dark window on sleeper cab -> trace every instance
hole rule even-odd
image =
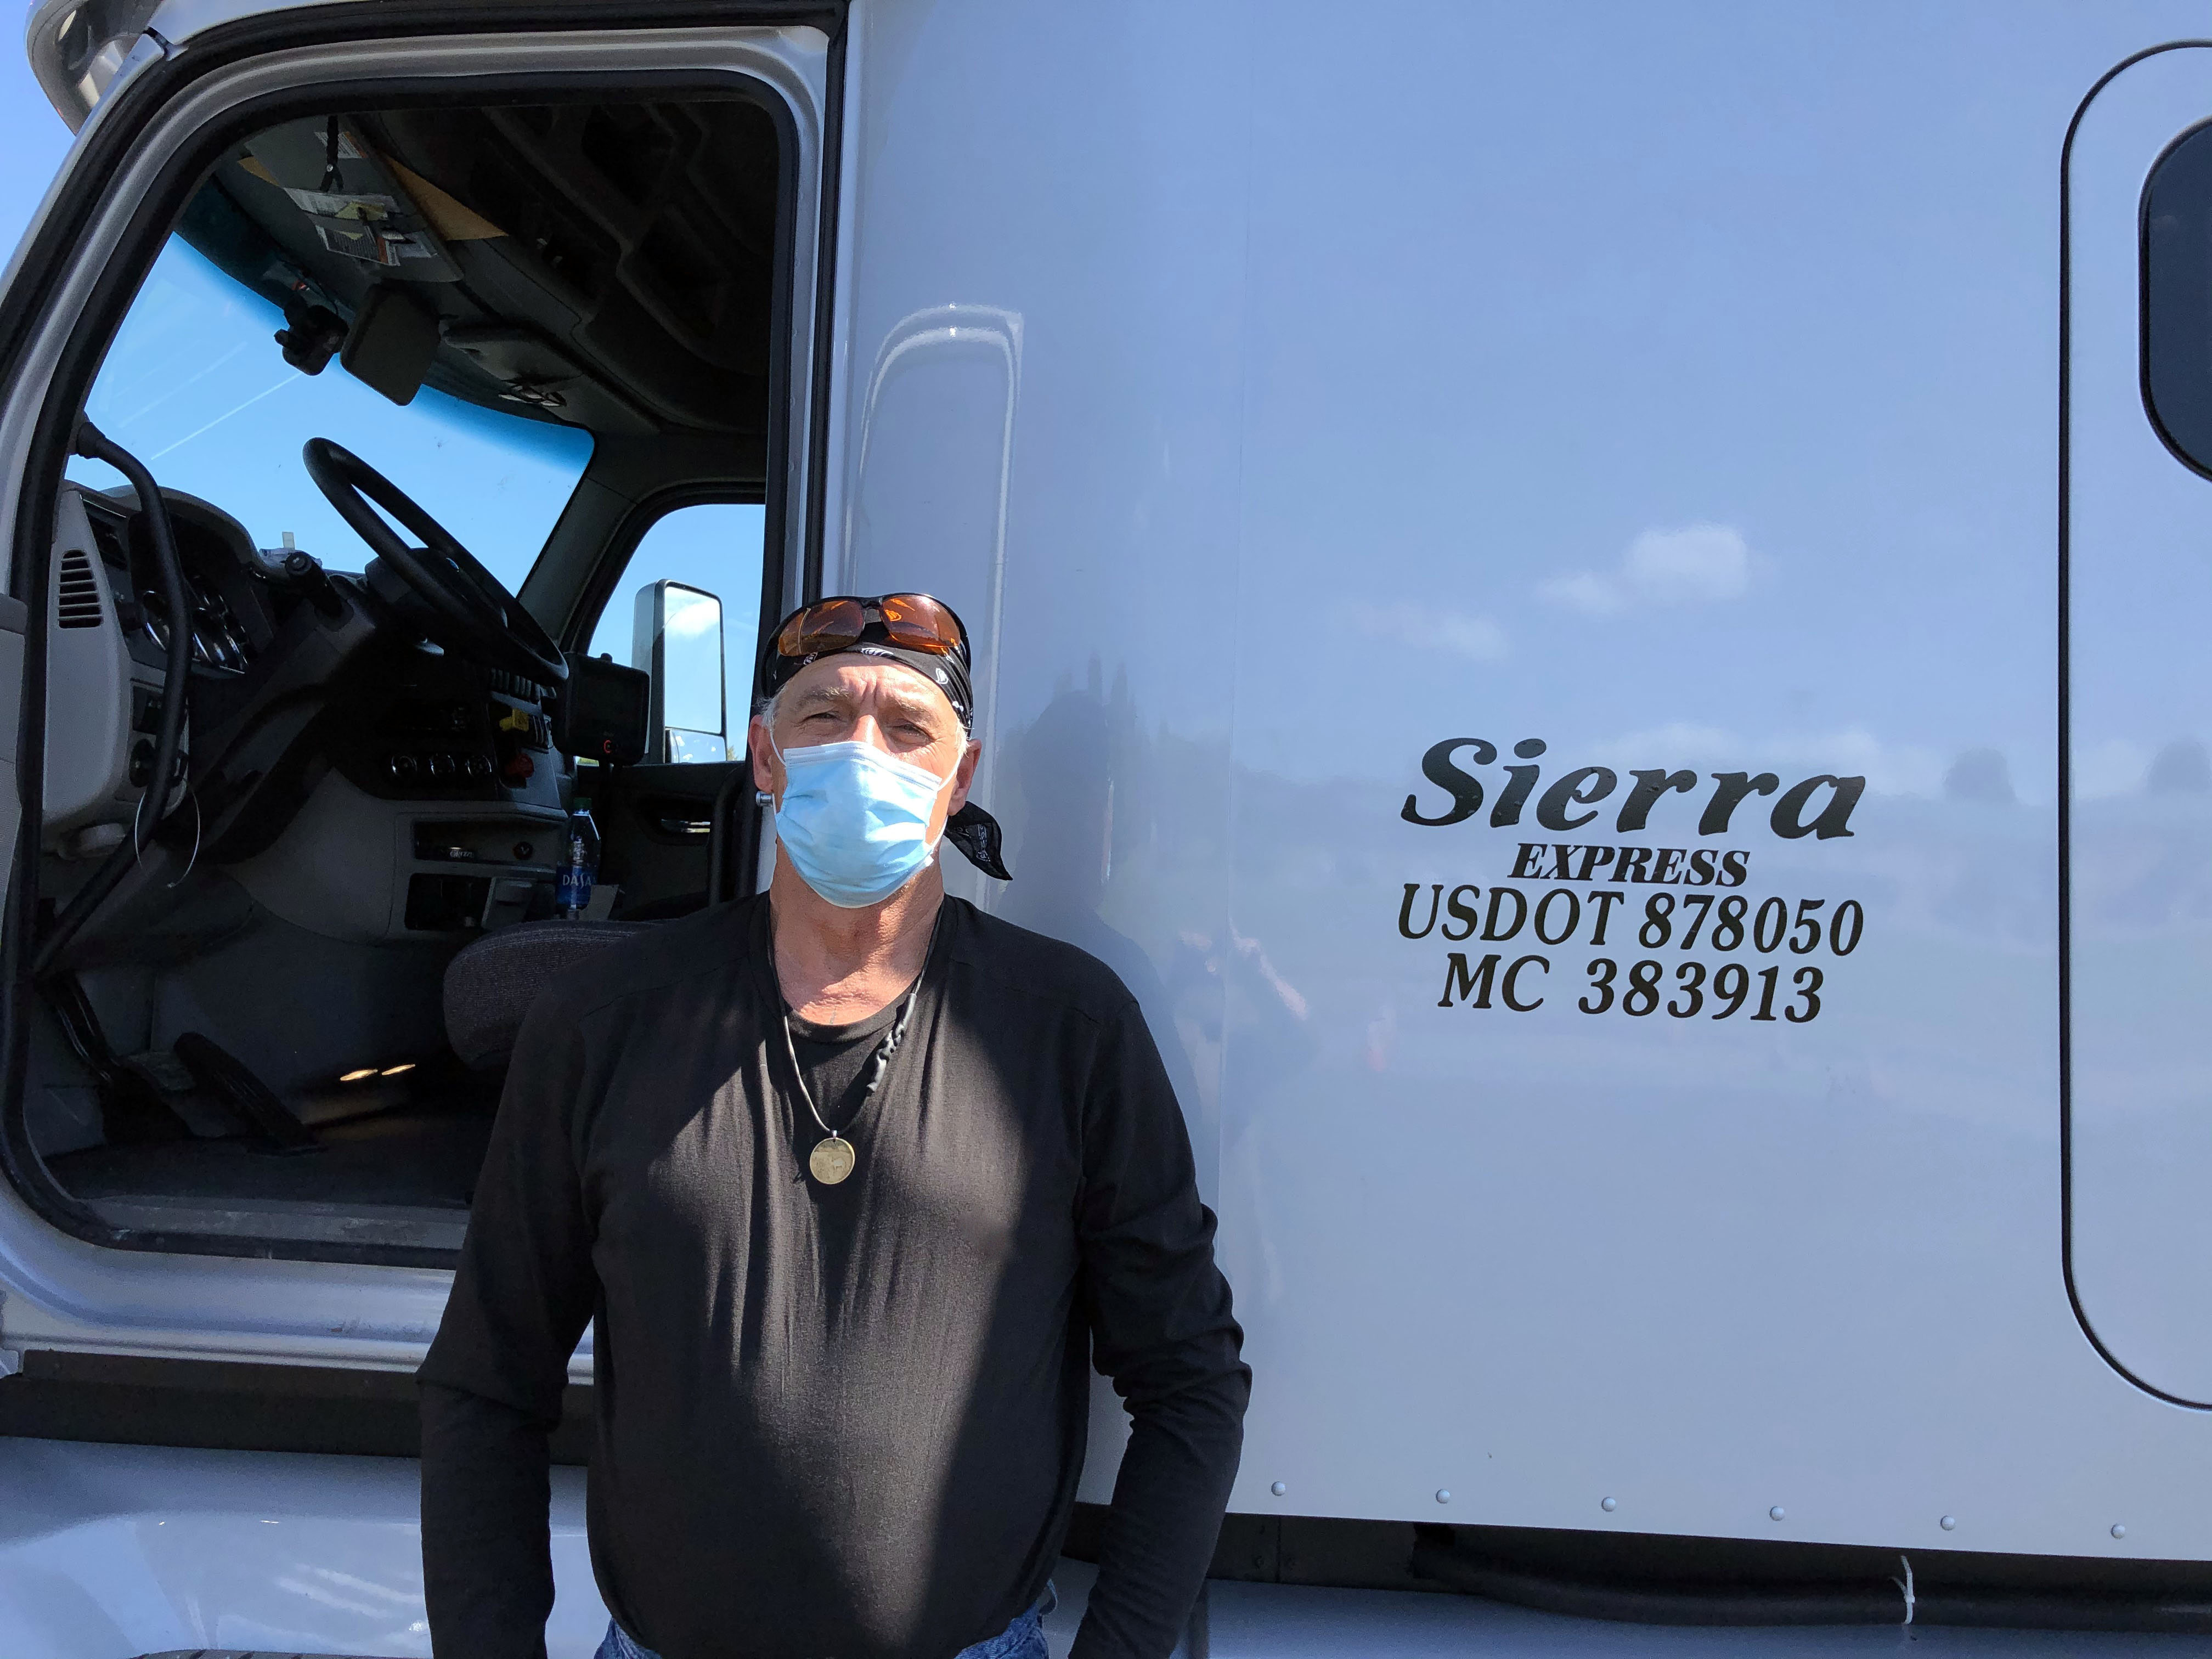
[[[2140,304],[2142,393],[2147,413],[2160,438],[2179,459],[2198,473],[2212,477],[2212,122],[2185,133],[2164,152],[2146,179],[2140,210],[2141,255]]]

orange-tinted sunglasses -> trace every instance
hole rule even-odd
[[[964,629],[957,616],[946,605],[926,594],[902,593],[871,598],[841,596],[822,599],[799,609],[786,620],[775,635],[774,650],[785,659],[805,659],[846,649],[860,643],[871,623],[879,623],[885,642],[929,654],[951,657],[963,652],[966,643]]]

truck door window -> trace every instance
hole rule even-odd
[[[741,754],[760,620],[765,512],[759,505],[707,501],[676,507],[655,520],[638,543],[600,614],[589,645],[589,653],[657,673],[655,705],[665,715],[656,725],[655,761],[712,763]],[[725,711],[719,741],[709,741],[700,716],[708,703],[703,664],[690,638],[713,622],[710,609],[691,595],[718,598]],[[652,646],[657,634],[662,643],[657,656]]]

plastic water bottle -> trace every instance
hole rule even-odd
[[[600,839],[588,811],[580,807],[569,816],[567,834],[567,854],[559,872],[556,902],[562,915],[568,919],[580,919],[591,902],[600,852]]]

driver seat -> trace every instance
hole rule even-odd
[[[506,1067],[531,1005],[550,979],[653,928],[653,922],[556,920],[508,925],[470,944],[451,959],[443,980],[443,1006],[448,1042],[471,1070],[493,1073]]]
[[[512,924],[488,933],[459,951],[447,963],[441,990],[448,1044],[470,1069],[494,1073],[506,1067],[530,1008],[545,985],[559,975],[660,925],[642,916],[623,921],[556,920]],[[636,764],[648,752],[650,676],[644,672],[569,652],[563,654],[567,674],[555,712],[554,744],[563,754],[592,756],[610,767]],[[743,757],[729,770],[709,809],[708,889],[701,897],[710,906],[738,893],[738,866],[752,851],[739,832],[739,814],[754,786]]]
[[[449,1045],[472,1071],[497,1072],[506,1067],[530,1007],[547,982],[562,973],[662,924],[640,918],[623,921],[554,920],[513,924],[489,933],[464,947],[448,963],[443,980],[443,1009]],[[736,865],[750,853],[738,833],[738,815],[752,787],[749,770],[741,764],[732,768],[711,808],[707,903],[720,903],[737,894]],[[592,663],[587,670],[606,674],[615,665]]]

